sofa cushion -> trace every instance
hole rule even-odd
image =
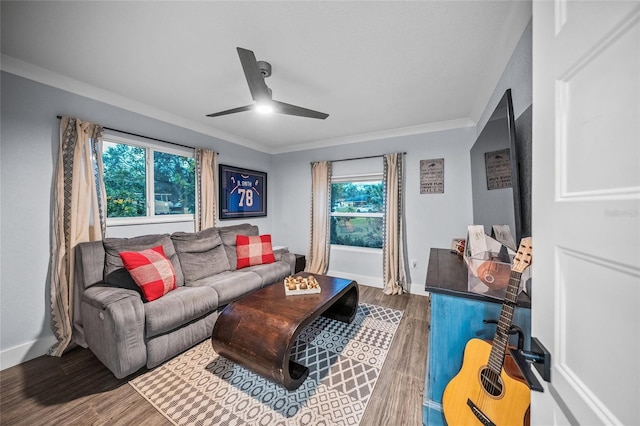
[[[120,257],[119,253],[123,251],[140,251],[161,245],[166,256],[171,261],[176,277],[176,286],[184,286],[184,279],[177,254],[176,253],[172,242],[168,235],[163,235],[146,235],[138,237],[128,238],[103,238],[103,244],[105,251],[104,276],[104,281],[111,285],[123,288],[134,290],[142,294],[140,288],[136,285],[131,276],[124,266]]]
[[[246,223],[241,224],[217,228],[219,232],[223,242],[224,246],[235,246],[236,242],[236,235],[248,235],[253,236],[259,234],[257,226]]]
[[[285,261],[276,261],[275,263],[252,266],[242,269],[242,271],[252,272],[257,274],[261,277],[262,285],[263,286],[282,280],[291,274],[291,266]]]
[[[190,286],[204,286],[212,288],[218,295],[218,302],[219,306],[225,305],[255,290],[261,288],[262,284],[262,278],[257,274],[252,272],[238,271],[227,271],[219,274],[201,279],[190,284]]]
[[[120,252],[119,255],[125,267],[135,282],[141,289],[145,300],[149,302],[158,299],[176,288],[176,279],[174,270],[171,263],[164,253],[162,246],[157,246],[152,248],[136,252]]]
[[[171,238],[180,261],[186,285],[202,278],[220,273],[231,269],[225,250],[222,244],[222,240],[216,228],[209,228],[196,233],[178,232],[172,234]]]
[[[257,265],[267,264],[275,262],[275,258],[273,253],[271,241],[271,235],[267,234],[266,235],[252,236],[236,235],[237,270],[245,267]]]
[[[236,242],[236,235],[242,235],[255,236],[259,235],[258,227],[247,223],[231,226],[218,228],[227,255],[231,270],[235,270],[237,265]]]
[[[200,318],[217,309],[218,305],[218,297],[215,291],[208,287],[185,287],[177,288],[163,297],[148,303],[144,304],[145,318],[145,336],[149,338],[178,328]]]
[[[146,339],[147,359],[146,365],[148,369],[154,368],[162,363],[188,349],[202,341],[211,337],[215,322],[218,317],[218,311],[213,311],[208,314],[195,321],[189,323],[168,333],[165,333]],[[170,386],[165,387],[170,389]]]

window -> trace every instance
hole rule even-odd
[[[355,181],[347,177],[337,182],[333,179],[331,185],[331,207],[330,244],[374,248],[382,248],[383,238],[384,198],[383,184],[380,178],[371,178]]]
[[[192,219],[195,208],[195,161],[192,151],[167,148],[161,148],[137,142],[109,136],[105,136],[103,146],[104,180],[107,198],[107,218],[175,218],[179,214],[183,218]]]

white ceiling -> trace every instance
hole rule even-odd
[[[14,2],[2,1],[2,69],[236,143],[274,153],[443,128],[476,124],[532,14],[529,1],[475,1],[343,1],[132,2]],[[237,45],[254,51],[257,59],[271,62],[274,74],[266,80],[274,99],[331,114],[325,121],[284,115],[261,115],[253,111],[207,119],[206,114],[253,103],[236,50]]]

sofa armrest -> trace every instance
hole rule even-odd
[[[274,250],[274,256],[276,261],[284,261],[288,263],[290,267],[290,274],[293,275],[295,274],[296,258],[295,254],[291,253],[286,250]]]
[[[93,241],[78,244],[75,249],[74,276],[74,300],[80,302],[83,298],[83,294],[86,289],[103,281],[103,275],[105,256],[104,248],[101,241]],[[73,341],[83,347],[87,346],[84,335],[81,307],[81,303],[73,303]]]
[[[102,363],[109,368],[117,378],[122,378],[138,370],[146,364],[147,354],[144,333],[145,318],[143,302],[139,294],[133,290],[97,285],[86,289],[83,295],[81,307],[85,340],[91,350]]]

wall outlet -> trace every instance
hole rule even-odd
[[[417,268],[417,260],[413,259],[411,261],[411,268],[413,269]]]

